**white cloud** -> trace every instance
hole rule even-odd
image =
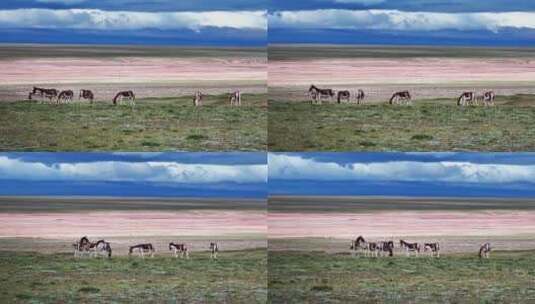
[[[318,28],[349,29],[390,30],[410,31],[457,30],[489,30],[495,32],[502,28],[526,28],[535,29],[535,12],[513,12],[491,13],[482,12],[470,13],[411,12],[392,10],[351,10],[329,9],[322,9],[318,10],[294,11],[280,11],[272,13],[268,16],[270,27],[279,28],[301,28],[314,29]]]
[[[269,166],[269,178],[292,180],[303,179],[326,181],[357,180],[392,181],[425,181],[471,183],[492,183],[535,182],[535,166],[531,165],[487,164],[481,164],[466,162],[443,161],[435,162],[399,161],[368,163],[352,163],[344,165],[332,162],[319,162],[313,159],[309,159],[298,156],[279,154],[270,154],[268,162]]]
[[[232,12],[226,11],[186,12],[140,12],[118,11],[106,11],[95,9],[71,9],[63,10],[41,9],[16,9],[14,10],[0,10],[0,27],[25,28],[58,28],[81,29],[120,30],[132,30],[148,28],[154,28],[163,30],[184,29],[198,30],[208,27],[267,30],[266,11],[236,11]]]
[[[45,3],[58,3],[68,5],[78,4],[88,1],[86,0],[36,0],[36,2]]]
[[[51,165],[38,162],[26,162],[19,159],[14,159],[4,156],[0,156],[0,179],[42,180],[101,181],[124,181],[182,183],[207,183],[230,182],[244,183],[253,182],[267,182],[267,165],[225,165],[203,164],[185,164],[174,162],[134,162],[112,161],[102,161],[82,163],[56,163]]]
[[[354,4],[368,5],[372,5],[379,4],[385,2],[385,0],[334,0],[334,3]]]

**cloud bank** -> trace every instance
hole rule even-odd
[[[319,9],[317,10],[281,11],[272,12],[268,17],[270,28],[319,29],[377,30],[413,31],[468,30],[485,30],[496,32],[504,28],[535,29],[535,12],[508,12],[496,13],[484,12],[462,13],[426,12],[411,12],[395,10],[355,10],[333,9]]]
[[[349,181],[353,180],[380,181],[392,181],[407,182],[416,181],[427,182],[472,183],[491,184],[500,183],[533,183],[535,179],[535,165],[497,164],[481,164],[463,161],[445,161],[429,162],[407,161],[395,161],[360,163],[356,162],[341,164],[334,162],[321,162],[314,159],[282,154],[269,154],[268,160],[269,166],[269,178],[280,180],[304,180],[327,181]]]
[[[29,162],[0,155],[0,180],[60,181],[75,181],[154,182],[186,184],[219,183],[231,182],[238,183],[265,183],[267,179],[267,166],[262,164],[240,165],[197,164],[162,161],[158,162],[151,161],[145,162],[104,161],[70,163],[61,162],[49,164],[38,162]]]
[[[0,10],[0,27],[7,28],[80,29],[107,30],[127,30],[150,29],[170,30],[187,29],[196,31],[205,28],[225,28],[240,29],[267,30],[267,19],[265,11],[215,11],[193,12],[141,12],[119,11],[107,11],[96,9],[74,9],[58,10],[30,8],[28,9]]]

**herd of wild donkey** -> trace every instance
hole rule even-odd
[[[323,100],[330,102],[336,97],[337,104],[343,101],[350,103],[355,100],[357,104],[361,104],[364,101],[365,95],[364,91],[360,89],[354,94],[347,90],[343,90],[336,92],[332,89],[321,89],[312,84],[308,91],[308,95],[309,95],[313,104],[321,104]],[[490,106],[494,105],[495,93],[492,91],[487,91],[480,95],[473,92],[463,92],[457,100],[457,105],[462,106],[466,106],[470,105],[475,106],[481,105],[486,106]],[[389,100],[388,103],[392,105],[397,104],[412,104],[412,98],[409,91],[398,91],[400,92],[395,92]],[[351,98],[353,94],[354,98]]]
[[[74,92],[71,90],[66,90],[60,91],[56,89],[52,89],[33,87],[33,90],[29,93],[28,98],[30,100],[36,100],[44,101],[48,100],[51,104],[54,100],[58,104],[72,102],[74,97]],[[114,105],[116,105],[125,102],[129,102],[132,106],[135,105],[135,95],[133,91],[130,90],[126,91],[121,91],[116,94],[112,101]],[[240,106],[242,99],[241,92],[238,90],[230,93],[228,99],[231,106]],[[78,96],[78,100],[87,100],[92,104],[94,100],[94,95],[91,90],[81,89]],[[193,95],[193,106],[201,106],[205,95],[198,91]]]
[[[375,257],[386,256],[393,256],[394,252],[394,240],[386,241],[372,242],[366,241],[361,235],[351,242],[350,249],[354,255],[360,252],[365,256]],[[412,253],[417,256],[421,253],[422,247],[420,243],[412,243],[401,240],[399,242],[401,248],[409,257]],[[440,246],[438,242],[423,243],[423,251],[435,257],[440,257]],[[479,258],[489,258],[491,247],[488,242],[481,245],[479,251]]]
[[[71,245],[74,247],[74,257],[80,257],[87,256],[91,257],[106,256],[111,259],[112,251],[111,244],[104,240],[99,240],[96,242],[92,242],[85,236]],[[155,251],[155,247],[150,243],[143,243],[129,247],[129,257],[135,252],[143,258],[146,256],[154,257]],[[187,245],[183,243],[176,243],[170,242],[168,246],[169,251],[172,251],[174,256],[189,259],[189,250]],[[219,246],[217,242],[210,242],[208,249],[210,252],[210,259],[217,259],[217,255],[219,251]]]

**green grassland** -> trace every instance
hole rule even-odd
[[[535,149],[535,107],[535,96],[531,95],[497,96],[497,107],[457,107],[453,99],[416,100],[412,106],[393,106],[385,104],[369,104],[365,105],[347,104],[334,104],[312,105],[308,102],[269,101],[268,122],[268,146],[270,151],[531,151]]]
[[[267,115],[266,94],[243,94],[244,105],[240,107],[229,107],[227,100],[227,95],[207,96],[203,107],[193,107],[191,97],[161,98],[150,98],[137,100],[135,107],[125,105],[115,106],[110,103],[97,102],[91,105],[87,103],[75,102],[68,104],[57,105],[23,101],[0,103],[0,150],[19,151],[118,151],[164,151],[173,150],[212,151],[241,150],[250,151],[265,150],[267,138]]]
[[[348,254],[328,254],[321,252],[307,252],[271,251],[268,258],[269,270],[268,275],[269,303],[535,303],[535,251],[523,251],[493,252],[489,260],[480,260],[476,254],[454,254],[439,258],[423,257],[408,257],[402,256],[373,258],[353,257]]]
[[[48,255],[26,252],[0,252],[0,303],[187,303],[265,303],[267,295],[267,282],[266,250],[257,250],[221,252],[217,261],[210,260],[208,253],[196,253],[189,261],[167,257],[144,258],[114,257],[110,260],[103,258],[86,258],[76,259],[70,254],[60,254]]]

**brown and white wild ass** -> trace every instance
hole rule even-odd
[[[418,243],[409,243],[403,240],[400,240],[400,247],[406,251],[407,256],[410,256],[410,253],[413,252],[417,257],[420,252],[421,247],[420,246]]]
[[[92,91],[91,90],[81,89],[79,93],[79,95],[78,99],[86,99],[90,101],[90,103],[93,103],[94,97],[94,95]]]
[[[358,89],[355,95],[356,97],[357,104],[359,104],[364,101],[365,96],[364,91],[360,89]]]
[[[33,100],[33,96],[38,96],[42,98],[48,98],[51,103],[52,99],[57,97],[58,95],[58,90],[54,89],[50,89],[35,87],[34,86],[32,92],[30,92],[28,98],[29,100]]]
[[[217,259],[217,255],[219,250],[218,243],[216,242],[211,242],[209,246],[210,254],[210,258],[213,259]]]
[[[457,101],[457,105],[460,106],[464,106],[469,105],[473,103],[475,99],[475,95],[474,92],[470,92],[472,91],[468,92],[463,92],[460,96]]]
[[[80,239],[80,240],[73,244],[74,252],[74,257],[81,257],[85,255],[92,256],[96,257],[104,254],[111,258],[112,253],[112,249],[110,243],[104,240],[100,240],[96,242],[92,242],[85,236]]]
[[[152,244],[150,243],[143,243],[145,244],[140,244],[129,247],[129,256],[131,256],[133,254],[134,250],[137,250],[139,255],[143,258],[144,258],[145,254],[149,254],[151,256],[149,257],[154,257],[155,250]]]
[[[409,91],[404,90],[406,91],[403,91],[395,92],[389,100],[389,104],[403,104],[403,103],[407,104],[411,104],[411,96],[409,92]]]
[[[128,90],[130,91],[122,91],[117,93],[113,99],[113,104],[116,105],[121,102],[125,100],[130,102],[133,107],[135,104],[135,96],[133,92],[134,91]]]
[[[327,98],[328,100],[332,100],[332,99],[335,95],[334,90],[330,89],[321,89],[312,84],[309,89],[308,92],[312,99],[312,103],[317,103],[321,104],[323,98]]]
[[[479,250],[479,258],[484,258],[488,259],[490,255],[491,247],[489,242],[482,244]]]
[[[71,101],[73,100],[73,98],[74,94],[72,90],[63,90],[65,91],[61,91],[57,98],[57,102],[58,104],[62,102],[68,103],[66,102]]]
[[[431,256],[440,257],[440,246],[438,242],[433,242],[435,243],[424,243],[424,252],[430,252]]]
[[[187,245],[183,243],[175,243],[171,242],[170,244],[169,242],[169,249],[171,252],[172,250],[175,257],[176,258],[180,255],[181,258],[184,258],[189,259],[189,253]]]
[[[490,106],[494,105],[495,93],[492,91],[488,91],[483,93],[483,104],[486,106]]]
[[[202,104],[203,95],[200,91],[196,91],[195,94],[193,98],[193,105],[196,106],[201,106]]]
[[[350,91],[344,90],[342,91],[338,91],[337,96],[337,103],[339,103],[340,104],[342,100],[347,100],[345,101],[350,102],[350,98],[351,96]]]
[[[357,254],[359,250],[364,253],[364,256],[377,256],[377,243],[373,242],[367,242],[362,236],[358,236],[354,241],[353,240],[349,249],[353,251],[353,255]]]
[[[232,92],[229,97],[229,101],[231,106],[241,106],[241,93],[238,89],[237,91]]]
[[[394,246],[394,242],[392,241],[381,241],[377,243],[377,247],[378,255],[380,256],[386,254],[391,257],[393,256]]]

